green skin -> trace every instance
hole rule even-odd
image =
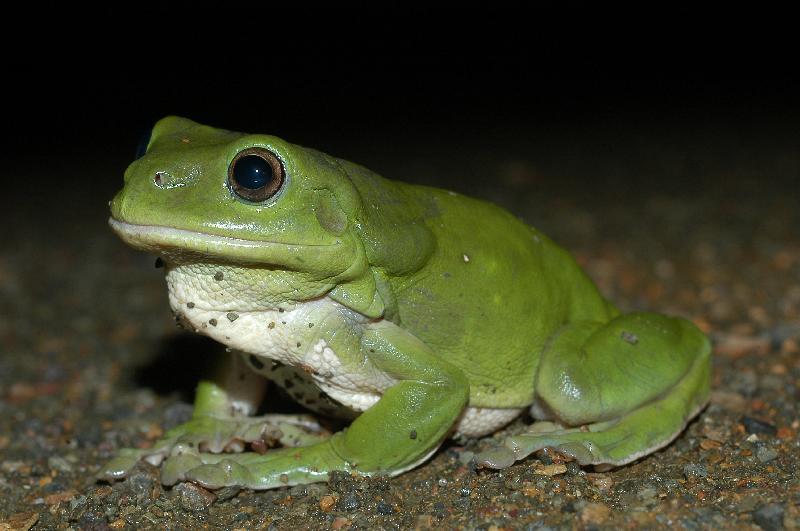
[[[155,447],[166,459],[161,472],[165,484],[188,479],[212,488],[236,484],[257,489],[327,480],[329,471],[396,474],[422,462],[451,432],[465,408],[528,408],[556,422],[541,424],[549,428],[510,438],[505,445],[477,456],[479,465],[503,468],[546,446],[574,457],[581,464],[622,465],[667,445],[706,404],[709,394],[710,344],[704,335],[687,320],[648,313],[621,314],[605,300],[569,254],[501,208],[451,192],[387,180],[362,167],[270,136],[242,134],[203,126],[182,118],[166,117],[155,125],[146,154],[127,168],[124,187],[111,202],[112,226],[131,246],[161,255],[168,264],[222,264],[237,288],[255,295],[266,308],[289,308],[324,296],[367,318],[357,323],[326,312],[304,339],[307,345],[321,338],[331,345],[346,370],[367,362],[397,381],[345,430],[302,447],[239,453],[200,452],[195,449],[232,425],[232,388],[206,381],[199,387],[193,420],[167,434]],[[279,156],[288,177],[278,194],[262,204],[238,198],[228,185],[228,168],[236,153],[257,145]],[[106,478],[122,477],[148,451],[126,451],[101,472]],[[136,232],[129,227],[154,229]]]

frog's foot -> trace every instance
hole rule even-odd
[[[540,449],[550,448],[572,457],[582,465],[621,466],[664,447],[679,435],[686,425],[707,403],[709,395],[710,347],[705,337],[689,322],[653,314],[627,314],[606,323],[579,322],[568,325],[556,336],[542,356],[537,379],[538,411],[558,420],[568,428],[548,423],[549,429],[515,436],[507,440],[504,448],[496,448],[477,455],[477,464],[490,468],[504,468]]]
[[[169,431],[149,449],[122,449],[118,456],[107,463],[97,476],[107,480],[124,478],[139,460],[144,460],[157,467],[169,455],[186,453],[190,449],[200,452],[210,452],[211,455],[223,452],[243,452],[248,444],[256,452],[263,452],[272,447],[279,445],[290,447],[309,446],[329,438],[331,434],[320,426],[313,417],[306,415],[269,415],[258,417],[242,417],[207,415],[200,415]]]
[[[194,448],[183,445],[176,445],[162,467],[161,482],[165,485],[172,485],[181,481],[191,481],[209,489],[216,489],[229,486],[236,486],[258,490],[323,481],[328,480],[328,473],[333,470],[350,470],[350,465],[335,453],[331,445],[326,441],[309,447],[276,449],[263,454],[248,452],[236,454],[219,454],[199,452]]]
[[[660,449],[672,442],[684,429],[687,422],[702,410],[707,402],[700,403],[686,415],[663,401],[658,401],[617,420],[591,424],[576,428],[564,428],[548,422],[537,422],[534,427],[544,424],[549,427],[507,438],[503,446],[486,450],[476,456],[476,463],[480,466],[496,469],[506,468],[542,449],[552,449],[574,459],[581,465],[599,465],[605,468],[624,465]]]

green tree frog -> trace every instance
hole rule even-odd
[[[228,346],[234,353],[223,377],[199,383],[193,416],[146,450],[124,450],[100,472],[106,478],[123,478],[140,458],[160,466],[164,485],[189,480],[213,489],[233,485],[258,489],[325,481],[333,471],[397,475],[427,460],[448,436],[479,437],[497,431],[527,410],[537,421],[532,430],[476,456],[478,466],[502,469],[545,447],[567,454],[583,465],[621,466],[669,444],[709,399],[710,347],[707,338],[688,320],[651,313],[621,313],[607,301],[569,255],[541,233],[493,204],[447,191],[388,180],[363,167],[271,136],[223,130],[168,116],[155,124],[143,154],[126,169],[123,188],[111,201],[110,227],[130,246],[158,255],[164,263],[171,308],[183,324]],[[281,387],[310,410],[352,419],[348,427],[330,436],[309,416],[255,416],[268,382]],[[280,439],[282,448],[267,448],[268,437]]]

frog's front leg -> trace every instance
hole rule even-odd
[[[450,431],[468,401],[469,383],[460,370],[435,356],[427,345],[390,322],[382,322],[368,324],[359,343],[360,357],[398,382],[385,391],[377,403],[356,418],[348,428],[325,441],[305,448],[273,450],[261,455],[250,453],[227,456],[190,452],[166,463],[165,468],[180,479],[189,479],[210,488],[235,485],[257,489],[324,481],[333,470],[352,471],[367,475],[379,473],[398,474],[419,464],[433,453]]]
[[[565,325],[549,343],[542,355],[536,381],[536,392],[539,400],[533,409],[535,414],[558,421],[556,429],[520,435],[507,440],[504,448],[492,449],[478,456],[478,464],[492,468],[503,468],[545,447],[550,447],[572,456],[582,465],[592,464],[619,466],[655,451],[671,442],[684,428],[687,422],[705,406],[709,397],[710,347],[708,340],[695,326],[686,320],[654,314],[639,313],[619,316],[607,323],[578,322]]]
[[[309,445],[329,436],[310,415],[267,415],[259,417],[250,416],[256,411],[265,393],[267,381],[261,376],[252,372],[238,355],[226,357],[225,366],[218,371],[215,381],[203,381],[197,386],[192,419],[170,430],[149,449],[124,449],[101,469],[98,476],[104,479],[117,479],[125,477],[139,460],[143,459],[157,466],[168,456],[182,454],[188,451],[218,452],[242,452],[248,443],[261,447],[277,443],[287,446]],[[167,485],[174,483],[169,474],[162,474],[162,482]]]

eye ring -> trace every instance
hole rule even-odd
[[[257,203],[264,202],[277,194],[285,181],[285,172],[279,157],[269,150],[261,147],[252,147],[239,152],[230,163],[228,170],[228,186],[233,193],[244,200]]]

